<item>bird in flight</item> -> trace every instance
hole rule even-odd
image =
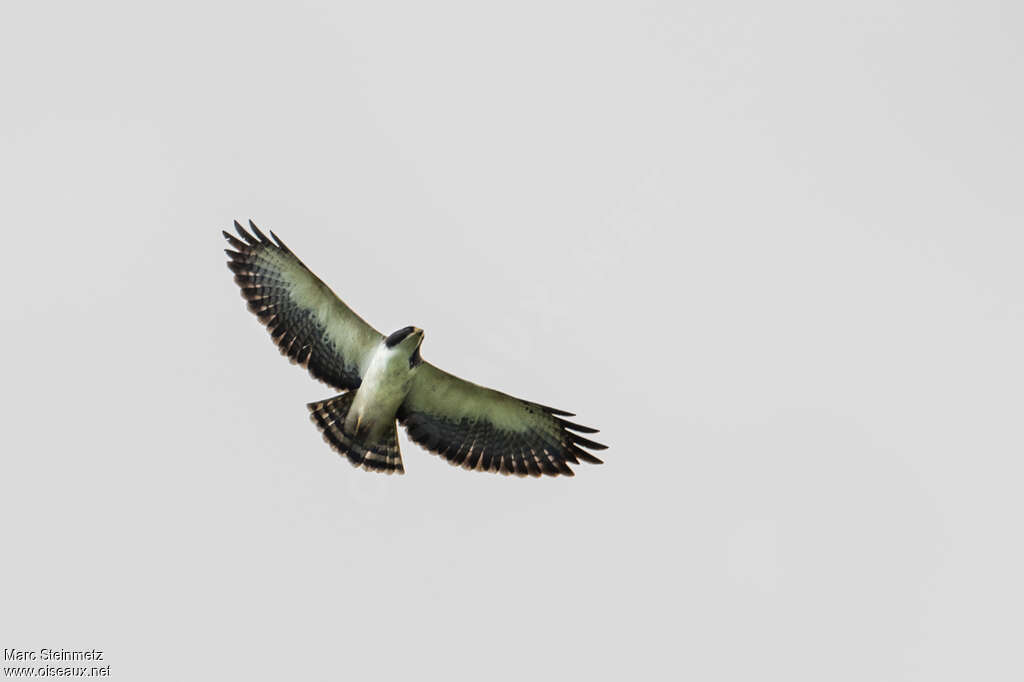
[[[405,426],[412,441],[465,469],[523,476],[574,476],[570,464],[602,462],[587,450],[601,450],[607,447],[578,435],[598,430],[565,420],[571,413],[523,400],[456,377],[423,360],[420,352],[424,331],[411,325],[384,336],[361,318],[331,291],[271,230],[269,240],[251,220],[249,232],[235,221],[237,236],[223,232],[230,246],[228,266],[249,308],[267,328],[282,354],[308,370],[312,376],[343,393],[308,405],[311,417],[326,442],[358,468],[387,473],[405,473],[398,444],[396,420]]]

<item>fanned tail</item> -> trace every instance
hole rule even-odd
[[[346,456],[353,465],[364,469],[386,473],[404,473],[397,437],[397,426],[394,422],[382,438],[372,443],[363,442],[353,434],[346,433],[344,429],[345,420],[354,398],[355,392],[347,392],[326,400],[307,404],[311,414],[311,419],[322,433],[325,441],[336,451]]]

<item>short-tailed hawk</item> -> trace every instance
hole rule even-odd
[[[573,414],[520,399],[460,379],[422,360],[420,350],[424,331],[409,325],[385,337],[351,310],[271,232],[271,241],[250,221],[251,233],[235,222],[238,237],[226,232],[230,268],[248,306],[266,326],[281,352],[323,382],[344,392],[337,396],[308,405],[312,418],[327,442],[359,468],[390,473],[404,473],[397,437],[396,420],[404,425],[412,440],[464,469],[528,476],[574,475],[570,464],[602,462],[588,451],[607,447],[577,434],[597,431],[563,419]]]

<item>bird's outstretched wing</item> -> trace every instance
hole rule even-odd
[[[398,412],[398,417],[413,441],[442,456],[451,463],[467,469],[519,475],[574,475],[569,463],[577,464],[581,461],[596,463],[602,462],[584,449],[601,450],[607,446],[583,438],[574,432],[595,433],[596,429],[577,425],[560,418],[572,414],[515,398],[506,394],[465,381],[424,362],[418,367],[409,392]]]
[[[316,378],[341,390],[358,388],[364,370],[382,335],[352,311],[271,232],[272,242],[250,221],[251,234],[235,221],[238,238],[225,231],[224,235],[233,249],[225,249],[230,258],[227,264],[232,271],[250,310],[265,324],[282,354],[306,368]]]

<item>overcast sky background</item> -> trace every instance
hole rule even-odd
[[[3,285],[3,647],[102,648],[114,679],[373,679],[1020,680],[1024,673],[1022,513],[1024,374],[1023,5],[1012,2],[866,2],[173,3],[9,3],[0,22]],[[276,233],[362,316],[386,333],[410,323],[425,328],[424,357],[460,376],[572,412],[610,445],[604,466],[578,466],[576,479],[524,480],[460,471],[400,437],[407,475],[389,478],[357,471],[322,442],[304,405],[334,393],[285,361],[242,301],[226,267],[219,230],[248,217]]]

